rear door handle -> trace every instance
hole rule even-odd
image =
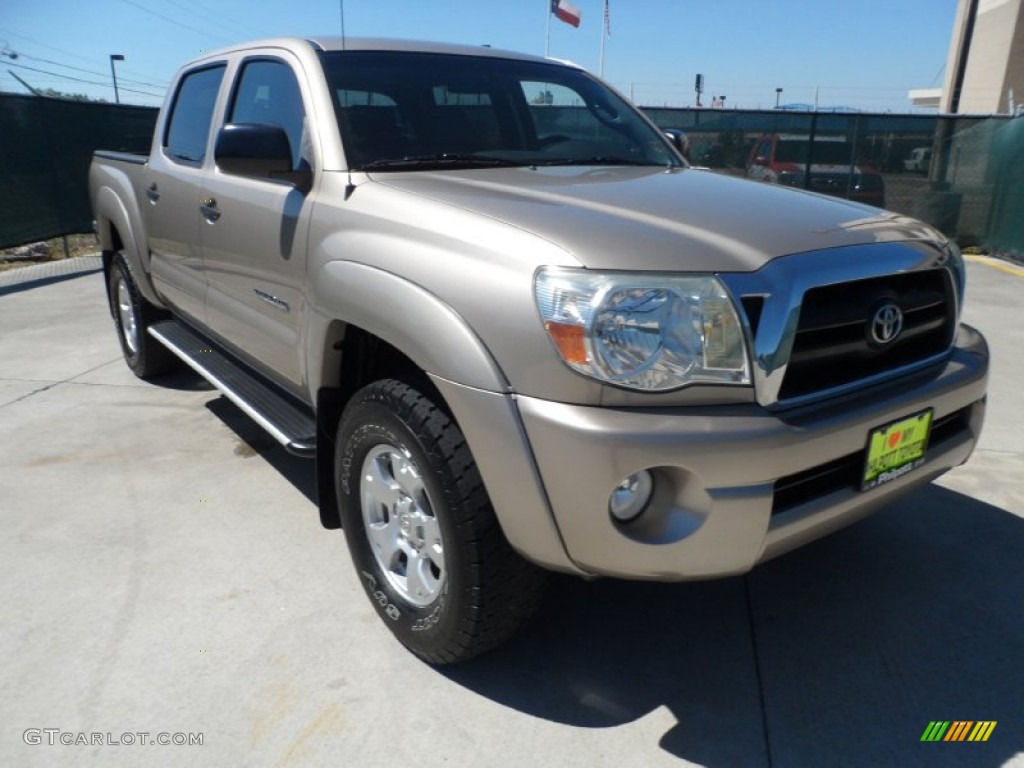
[[[146,196],[151,203],[155,203],[159,200],[160,196],[157,185],[154,181],[145,191]]]
[[[209,198],[201,202],[199,209],[205,218],[211,223],[216,221],[220,218],[221,214],[215,199]]]

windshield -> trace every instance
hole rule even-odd
[[[321,55],[332,94],[346,156],[351,169],[391,170],[492,167],[507,165],[642,165],[677,166],[682,164],[662,135],[619,97],[585,72],[553,63],[429,53],[349,51]]]

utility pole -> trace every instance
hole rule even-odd
[[[117,83],[115,67],[115,61],[125,61],[125,56],[120,54],[110,54],[110,63],[115,95],[115,103],[120,104],[119,97],[119,93]]]
[[[42,96],[39,92],[11,70],[8,70],[9,74],[31,92],[35,96]]]

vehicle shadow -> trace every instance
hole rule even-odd
[[[0,297],[30,290],[37,288],[55,284],[81,277],[101,273],[103,268],[94,268],[62,274],[32,279],[6,285],[0,285]]]
[[[269,464],[313,504],[317,504],[317,491],[315,461],[290,454],[248,416],[226,398],[222,396],[210,400],[205,404],[206,408],[237,436],[239,442],[235,447],[235,454],[244,459],[259,456]]]
[[[163,388],[181,391],[215,391],[214,387],[202,377],[182,363],[173,370],[154,379],[154,383]]]
[[[661,749],[706,766],[797,765],[999,766],[1024,749],[1024,617],[1023,520],[998,508],[933,484],[858,525],[760,567],[746,577],[715,582],[671,585],[558,579],[534,628],[518,641],[473,663],[438,670],[450,679],[490,699],[536,717],[584,728],[623,726],[665,706],[678,722],[660,737]],[[998,724],[987,743],[921,743],[922,734],[931,720],[995,720]]]

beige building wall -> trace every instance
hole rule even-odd
[[[978,9],[967,55],[966,68],[956,112],[963,114],[989,114],[1010,112],[1010,91],[1017,106],[1024,104],[1024,0],[978,0]],[[960,60],[966,47],[967,19],[971,0],[959,0],[947,65],[941,107],[941,112],[952,112],[955,84]]]

